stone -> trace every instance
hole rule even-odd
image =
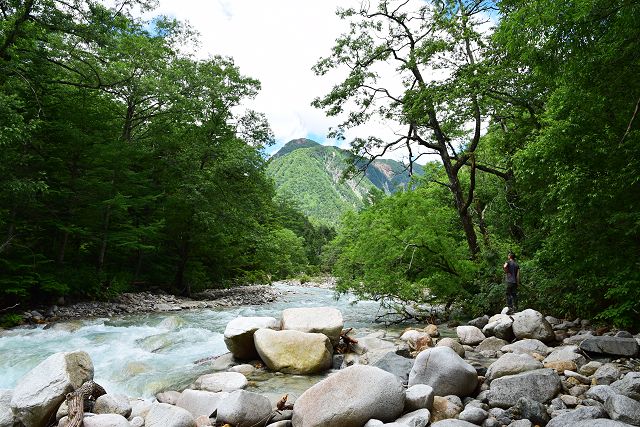
[[[271,414],[271,404],[268,398],[259,394],[242,390],[237,390],[232,392],[218,403],[216,422],[222,424],[230,424],[236,427],[250,427],[260,425],[264,425]]]
[[[524,420],[515,420],[511,422],[508,426],[509,427],[532,427],[532,422],[526,419],[522,419]]]
[[[429,347],[433,347],[433,341],[431,337],[427,332],[412,329],[404,332],[400,338],[403,341],[407,342],[411,351],[415,351],[419,352]]]
[[[483,327],[482,332],[487,336],[494,336],[498,338],[503,339],[507,341],[511,341],[514,337],[513,331],[512,329],[513,319],[509,316],[505,314],[498,314],[500,315],[493,316],[489,319],[489,323]]]
[[[474,424],[479,425],[488,417],[488,412],[478,407],[467,407],[458,415],[458,419],[469,422]]]
[[[181,395],[181,393],[177,391],[164,391],[166,392],[161,392],[156,394],[156,399],[161,403],[166,403],[170,404],[175,405]]]
[[[611,384],[611,387],[618,392],[618,393],[639,401],[640,401],[640,372],[628,372],[622,379],[618,380]]]
[[[560,397],[559,397],[566,406],[571,408],[577,406],[579,402],[578,398],[576,396],[570,395],[560,395]]]
[[[126,395],[118,394],[105,394],[97,398],[92,412],[99,414],[117,414],[127,418],[131,415],[132,409],[129,399]]]
[[[601,354],[625,357],[635,357],[639,352],[640,348],[637,341],[633,338],[626,338],[611,336],[587,336],[584,340],[580,342],[579,346],[583,351],[595,354]]]
[[[233,372],[240,373],[246,376],[251,374],[255,372],[256,368],[253,366],[249,364],[242,364],[234,366],[233,366],[228,369],[229,372]]]
[[[544,363],[543,367],[553,369],[560,374],[564,373],[566,371],[573,371],[577,369],[577,366],[575,362],[570,360],[559,360],[557,361],[553,361]]]
[[[329,369],[332,364],[333,347],[328,337],[321,333],[310,333],[291,330],[274,331],[269,329],[258,329],[254,335],[254,341],[260,357],[269,369],[280,372],[295,374],[308,374],[320,372]]]
[[[135,417],[134,417],[129,421],[131,427],[142,427],[145,425],[145,421],[144,418],[137,416]]]
[[[424,332],[425,332],[431,336],[433,338],[439,337],[440,335],[437,325],[433,324],[429,324],[424,328]]]
[[[93,379],[94,369],[93,364],[88,354],[82,350],[73,352],[59,353],[51,355],[26,374],[18,383],[13,392],[11,403],[12,410],[17,419],[27,426],[34,427],[42,427],[53,417],[58,406],[65,398],[66,394],[75,390],[85,382]]]
[[[509,410],[515,416],[512,418],[525,419],[529,420],[533,423],[539,425],[545,425],[549,422],[550,418],[545,406],[541,403],[530,398],[525,397],[521,397],[513,407]]]
[[[408,380],[409,373],[413,365],[413,360],[399,355],[393,352],[389,352],[381,359],[372,365],[396,375],[405,384]]]
[[[460,357],[464,357],[465,353],[465,350],[463,346],[456,340],[452,338],[446,337],[441,339],[437,341],[436,347],[448,347],[454,350]]]
[[[599,367],[603,365],[601,362],[595,361],[591,361],[580,367],[580,368],[578,372],[583,375],[588,376],[592,376],[596,371]]]
[[[192,415],[187,411],[185,409],[164,403],[155,403],[150,407],[145,419],[145,427],[196,427],[195,421]]]
[[[640,426],[640,402],[624,395],[619,394],[610,396],[605,402],[604,407],[607,413],[612,420],[618,421],[637,426]]]
[[[117,414],[97,414],[99,415],[87,416],[83,417],[83,427],[129,427],[131,426],[129,422],[126,418],[121,415]]]
[[[526,310],[513,314],[513,320],[512,329],[514,334],[517,339],[536,339],[545,342],[550,342],[555,340],[555,335],[551,326],[541,313],[532,309],[526,309]]]
[[[565,370],[563,373],[565,377],[577,379],[580,383],[587,385],[591,385],[591,380],[587,377],[571,370]]]
[[[478,383],[478,376],[475,368],[460,357],[455,351],[448,347],[436,347],[422,351],[416,358],[410,373],[408,385],[411,386],[418,384],[426,384],[432,386],[435,394],[441,396],[451,395],[464,396],[470,395],[476,388]]]
[[[495,337],[488,337],[481,342],[474,350],[480,353],[484,351],[489,351],[495,354],[508,344],[508,342],[499,338]]]
[[[129,400],[132,408],[132,412],[130,418],[136,417],[138,416],[144,418],[146,417],[151,408],[155,403],[149,400],[137,398]]]
[[[578,423],[582,423],[583,421],[600,418],[606,415],[603,409],[598,407],[584,406],[566,412],[551,419],[551,420],[547,425],[547,427],[565,427],[571,424]]]
[[[372,366],[360,365],[353,365],[330,376],[314,385],[302,394],[295,402],[293,413],[293,424],[297,427],[314,427],[334,425],[344,427],[359,427],[365,424],[370,418],[388,422],[395,420],[403,411],[405,400],[405,394],[401,381],[394,375]]]
[[[268,427],[292,427],[293,425],[291,421],[289,420],[283,420],[273,423],[269,424]]]
[[[221,400],[227,397],[230,393],[226,392],[218,392],[216,393],[208,391],[187,389],[182,392],[180,398],[176,401],[176,406],[185,409],[196,418],[204,415],[208,418],[212,416],[216,411]]]
[[[0,427],[13,427],[16,422],[16,420],[12,411],[10,402],[13,394],[13,390],[0,390]]]
[[[385,425],[385,423],[379,420],[373,419],[370,420],[366,422],[368,423],[365,423],[364,427],[373,427]]]
[[[499,349],[505,353],[525,353],[530,355],[539,354],[546,356],[552,351],[546,344],[539,340],[528,338],[526,339],[517,341],[512,344],[508,344]]]
[[[554,370],[545,368],[526,372],[514,375],[509,375],[495,379],[491,382],[489,396],[489,403],[491,407],[508,408],[516,404],[521,397],[526,397],[541,403],[547,402],[554,398],[560,390],[562,385],[559,376]]]
[[[231,392],[237,390],[243,389],[247,386],[248,382],[245,376],[239,373],[233,372],[220,372],[216,373],[203,375],[196,379],[194,384],[196,389],[213,392]]]
[[[410,387],[406,390],[404,411],[409,412],[420,409],[432,409],[435,395],[432,387],[425,384],[417,384]]]
[[[445,419],[431,424],[431,427],[477,427],[477,425],[466,421],[455,419]]]
[[[426,427],[430,420],[430,412],[427,408],[423,408],[408,413],[397,419],[395,422],[399,424],[404,426],[415,427]]]
[[[233,356],[241,360],[249,360],[258,358],[258,354],[255,348],[253,336],[256,330],[263,328],[272,329],[280,329],[280,322],[272,317],[239,317],[229,322],[226,326],[224,334],[224,341],[227,347]]]
[[[609,419],[601,418],[596,419],[580,421],[568,425],[565,427],[627,427],[630,425],[625,423]]]
[[[457,418],[464,408],[460,401],[460,403],[451,401],[445,397],[439,396],[435,396],[434,399],[433,407],[431,412],[432,422],[436,423],[438,421],[446,419],[452,419]]]
[[[525,353],[520,354],[508,353],[502,356],[490,365],[485,376],[487,381],[490,382],[498,378],[506,376],[544,368],[542,364],[531,356]]]
[[[476,345],[481,343],[486,338],[480,329],[474,326],[458,326],[456,329],[456,333],[461,344],[466,345]]]
[[[331,307],[315,307],[311,308],[291,308],[283,310],[282,315],[282,330],[294,330],[309,333],[320,333],[326,335],[330,339],[332,344],[337,344],[344,325],[343,317],[340,311]]]
[[[196,427],[208,427],[213,425],[211,420],[208,416],[201,415],[195,419]]]
[[[563,361],[573,361],[578,369],[586,363],[586,359],[583,355],[578,352],[579,350],[577,346],[573,345],[563,346],[557,347],[543,360],[543,364],[554,362]]]
[[[473,319],[468,322],[468,325],[474,326],[480,329],[484,328],[489,322],[489,318],[488,314],[480,317]]]
[[[604,365],[600,366],[592,376],[594,381],[598,385],[609,385],[620,379],[622,376],[622,372],[619,366],[615,364],[611,363],[605,363]]]

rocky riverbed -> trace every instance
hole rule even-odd
[[[132,426],[175,427],[213,426],[254,427],[386,426],[439,427],[530,427],[536,425],[554,427],[608,427],[640,425],[640,336],[623,331],[609,332],[603,335],[591,329],[589,322],[558,320],[528,309],[513,315],[501,314],[479,318],[456,328],[454,336],[441,337],[442,328],[435,325],[414,326],[398,336],[381,331],[353,339],[344,328],[340,312],[332,308],[295,308],[282,311],[280,319],[265,317],[239,317],[229,322],[224,337],[230,353],[210,361],[210,370],[185,388],[164,391],[151,400],[107,393],[88,403],[84,417],[85,427],[128,427]],[[82,351],[53,354],[26,375],[14,389],[0,392],[0,426],[66,426],[68,421],[65,395],[93,378],[94,370],[91,359]],[[252,392],[252,383],[269,372],[294,378],[322,374],[312,386],[285,395]]]

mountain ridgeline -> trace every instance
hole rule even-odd
[[[270,159],[266,173],[274,179],[278,196],[294,202],[314,223],[336,226],[345,212],[360,209],[370,202],[375,193],[380,192],[390,194],[406,187],[411,178],[405,166],[397,161],[385,159],[374,160],[366,169],[364,174],[358,174],[352,177],[345,177],[345,173],[355,156],[348,151],[332,146],[324,146],[312,140],[303,138],[289,141]],[[422,168],[418,165],[414,165],[414,173],[422,174]]]

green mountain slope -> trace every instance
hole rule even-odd
[[[370,198],[372,193],[379,190],[389,194],[406,185],[411,177],[400,163],[392,160],[377,160],[368,167],[365,174],[344,180],[343,175],[352,157],[350,152],[331,146],[324,146],[307,139],[297,139],[289,142],[270,159],[266,172],[274,179],[278,196],[294,201],[311,220],[317,223],[335,226],[346,211],[361,209]]]

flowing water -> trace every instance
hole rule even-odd
[[[0,339],[0,389],[13,388],[22,376],[51,354],[62,351],[83,350],[91,356],[95,369],[95,381],[111,393],[121,393],[134,397],[150,397],[159,391],[184,388],[202,374],[211,373],[211,365],[194,361],[226,353],[223,335],[226,324],[236,316],[271,316],[279,319],[282,309],[293,307],[333,306],[341,310],[346,327],[354,327],[357,337],[386,328],[374,320],[379,311],[378,303],[370,301],[355,302],[353,297],[343,296],[336,301],[333,290],[274,284],[284,293],[277,302],[266,305],[148,314],[65,322],[51,328],[17,329],[4,332]],[[321,378],[274,374],[258,374],[250,379],[250,388],[267,393],[291,389],[299,393]],[[386,330],[394,336],[398,336],[399,327]]]

